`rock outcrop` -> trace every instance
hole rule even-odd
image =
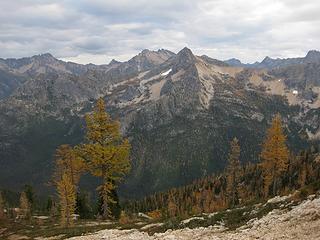
[[[316,240],[320,239],[320,197],[312,200],[307,200],[289,210],[285,209],[281,210],[276,209],[260,219],[251,220],[245,225],[233,231],[229,231],[223,227],[219,226],[213,226],[206,228],[189,229],[189,228],[177,230],[169,230],[164,233],[157,233],[151,236],[146,233],[133,229],[131,230],[103,230],[92,235],[70,238],[70,240],[94,240],[98,239],[113,240],[127,240],[131,239],[148,240],[231,240],[237,240],[260,239],[266,240],[273,239],[300,240]]]

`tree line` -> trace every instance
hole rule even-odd
[[[313,147],[307,151],[303,151],[296,156],[290,152],[286,144],[286,137],[284,133],[280,115],[278,114],[273,118],[271,126],[267,131],[260,155],[260,160],[257,164],[249,163],[244,165],[240,164],[241,145],[236,137],[230,143],[230,152],[228,158],[228,163],[223,173],[202,178],[188,185],[153,194],[140,200],[133,200],[124,202],[124,212],[128,215],[144,212],[156,218],[186,217],[202,213],[208,213],[234,207],[255,201],[260,201],[281,194],[288,194],[294,190],[303,188],[307,185],[313,184],[314,189],[320,189],[320,159],[319,148]]]
[[[44,207],[46,213],[54,217],[59,216],[62,225],[67,227],[73,224],[73,217],[75,213],[80,213],[82,218],[90,218],[93,206],[89,202],[87,194],[83,193],[79,187],[79,182],[82,175],[88,173],[101,179],[101,183],[97,190],[99,197],[96,212],[100,218],[105,219],[121,213],[121,219],[136,215],[140,212],[146,213],[153,218],[167,218],[178,217],[182,218],[201,213],[208,213],[234,207],[254,201],[260,201],[279,194],[286,194],[296,189],[303,188],[307,185],[313,184],[315,189],[320,189],[320,159],[319,148],[314,147],[297,155],[290,153],[286,143],[286,137],[284,133],[280,115],[275,116],[263,142],[259,163],[240,164],[241,144],[236,137],[230,143],[230,151],[228,157],[228,163],[224,172],[199,179],[188,185],[153,194],[140,200],[123,201],[120,208],[116,192],[116,188],[119,183],[130,170],[130,145],[127,139],[123,138],[120,133],[120,124],[111,118],[105,109],[104,99],[99,99],[92,113],[86,114],[86,133],[84,142],[76,146],[62,145],[57,148],[55,155],[55,167],[51,182],[55,186],[57,193],[57,198],[49,198]],[[35,197],[31,186],[26,186],[20,197],[19,217],[29,220],[35,208]],[[8,213],[4,212],[6,202],[0,191],[0,219],[8,217]]]

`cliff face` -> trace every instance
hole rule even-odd
[[[312,57],[314,63],[304,63],[273,69],[236,67],[205,56],[194,56],[190,49],[185,48],[176,54],[166,50],[153,51],[145,50],[130,60],[122,63],[114,61],[107,65],[82,65],[60,61],[48,54],[22,59],[14,59],[0,60],[0,82],[0,86],[8,86],[0,92],[0,159],[2,168],[0,170],[0,184],[18,188],[23,183],[33,184],[40,188],[50,175],[54,150],[60,144],[66,143],[75,144],[81,141],[83,132],[83,115],[91,110],[97,98],[104,97],[107,103],[107,110],[122,122],[122,131],[132,142],[132,171],[122,189],[123,196],[135,196],[160,190],[173,186],[187,183],[206,174],[223,169],[229,147],[229,142],[234,136],[240,140],[242,150],[241,161],[256,161],[265,131],[273,115],[278,112],[282,115],[285,122],[290,146],[300,148],[306,145],[309,140],[318,141],[319,124],[320,90],[318,82],[316,57]],[[17,175],[20,181],[12,181]]]

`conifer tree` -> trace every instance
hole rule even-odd
[[[53,205],[53,200],[51,196],[50,195],[47,199],[47,201],[45,209],[47,213],[50,213],[52,209]]]
[[[299,156],[298,157],[300,161],[299,160],[300,166],[299,173],[298,182],[300,186],[300,187],[304,187],[306,182],[307,177],[307,173],[308,169],[307,163],[309,156],[309,154],[307,152],[303,151],[303,153]]]
[[[229,200],[229,204],[233,207],[236,205],[237,199],[236,200],[238,193],[237,194],[238,189],[238,185],[240,172],[240,163],[239,159],[240,155],[240,148],[237,137],[236,139],[235,137],[231,142],[231,148],[228,160],[228,164],[226,173],[227,185],[227,193]]]
[[[30,185],[25,185],[24,187],[24,191],[26,194],[26,196],[28,200],[30,207],[30,211],[32,214],[35,207],[35,194],[32,186]]]
[[[84,161],[71,146],[65,144],[58,147],[56,151],[55,157],[56,161],[56,167],[54,175],[55,181],[60,181],[62,177],[63,174],[67,174],[70,177],[71,183],[76,189],[79,182],[81,174],[85,171],[86,166]]]
[[[56,201],[52,201],[52,203],[49,214],[53,222],[59,215],[61,215],[59,211],[60,209],[59,210],[59,205]]]
[[[104,101],[101,97],[98,101],[93,113],[86,115],[86,125],[87,129],[86,136],[86,143],[78,147],[78,149],[82,157],[86,160],[89,170],[94,176],[101,177],[103,183],[99,186],[98,190],[103,199],[103,218],[109,218],[110,213],[109,203],[113,201],[111,198],[111,194],[117,184],[130,169],[129,156],[130,145],[127,139],[123,139],[120,133],[120,126],[119,122],[112,120],[108,113],[105,110],[105,105]]]
[[[288,149],[286,145],[286,137],[283,132],[281,120],[281,116],[278,114],[273,118],[271,127],[267,131],[267,135],[264,142],[263,142],[261,155],[260,156],[262,160],[261,164],[264,182],[264,192],[265,196],[268,196],[270,186],[273,185],[272,190],[273,197],[277,192],[277,187],[281,174],[286,171],[288,165],[289,153]]]
[[[172,217],[176,216],[177,210],[177,206],[175,202],[175,200],[173,194],[174,193],[169,193],[168,205],[167,207],[168,211],[168,215],[171,217]]]
[[[72,220],[72,216],[75,212],[76,200],[77,186],[79,182],[81,174],[85,169],[85,163],[81,157],[79,157],[75,150],[71,146],[67,145],[61,145],[57,150],[55,155],[56,163],[54,175],[54,182],[57,187],[58,197],[59,195],[60,208],[61,224],[67,227],[73,224]]]
[[[79,192],[78,194],[77,192],[76,205],[76,214],[77,212],[80,216],[80,218],[87,219],[92,218],[93,216],[93,212],[90,201],[89,196],[89,194],[85,192]]]
[[[4,200],[2,196],[2,192],[0,190],[0,220],[4,219],[5,218],[5,214],[4,209],[5,205]]]
[[[72,216],[75,212],[76,200],[76,194],[74,185],[72,183],[71,176],[66,173],[63,173],[61,180],[57,182],[57,189],[59,197],[60,203],[61,224],[64,226],[68,227],[73,224],[73,220]]]
[[[31,217],[30,204],[29,200],[28,199],[25,191],[23,191],[20,196],[20,207],[21,213],[24,219],[29,219]]]
[[[213,195],[211,190],[205,190],[204,193],[204,212],[208,212],[207,213],[211,212],[211,203]]]

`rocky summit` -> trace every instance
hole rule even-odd
[[[91,111],[95,101],[102,96],[107,104],[107,110],[115,118],[120,120],[123,134],[128,137],[132,145],[132,170],[121,188],[121,196],[141,196],[150,193],[189,183],[195,179],[224,169],[228,148],[228,143],[234,136],[240,140],[242,152],[241,161],[258,160],[261,143],[267,127],[275,114],[280,113],[283,118],[290,146],[299,149],[306,146],[311,142],[320,142],[320,52],[311,50],[304,58],[278,59],[265,58],[262,62],[249,65],[243,64],[236,59],[222,61],[206,56],[196,56],[187,47],[176,53],[163,49],[156,51],[144,50],[136,56],[125,62],[112,61],[104,65],[84,65],[58,60],[49,53],[21,59],[0,59],[0,184],[17,190],[22,184],[30,183],[43,192],[52,172],[53,156],[56,147],[62,144],[76,144],[82,141],[84,126],[83,116]]]

